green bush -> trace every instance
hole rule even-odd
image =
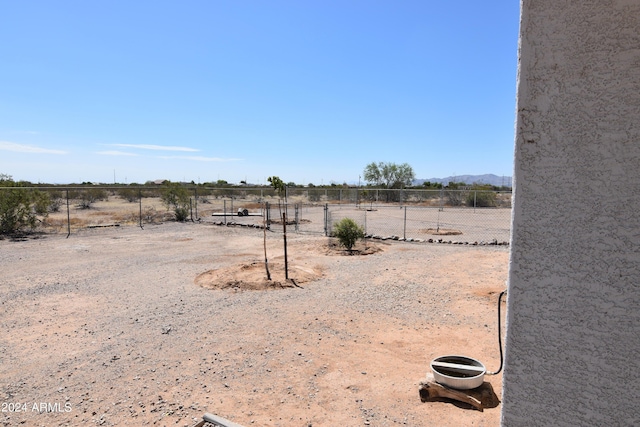
[[[163,187],[161,198],[164,203],[167,207],[167,209],[173,209],[177,221],[183,222],[187,220],[189,216],[190,204],[190,194],[186,188],[180,184],[167,182]]]
[[[492,191],[470,191],[466,197],[466,205],[469,207],[496,207],[496,193]]]
[[[350,251],[351,251],[357,240],[366,237],[363,228],[350,218],[344,218],[334,225],[333,235],[338,238],[340,244]]]
[[[140,190],[136,188],[118,188],[117,191],[118,196],[124,200],[126,200],[131,203],[140,201],[139,200],[139,198]]]
[[[49,195],[45,192],[30,188],[24,188],[5,175],[0,175],[0,209],[0,235],[7,235],[22,233],[26,227],[32,229],[36,227],[39,217],[45,218],[47,215],[50,203]]]
[[[69,198],[77,201],[77,207],[81,209],[91,209],[92,204],[97,201],[108,200],[109,195],[105,189],[99,188],[93,188],[88,185],[87,186],[75,188],[69,191]]]
[[[175,216],[177,221],[182,222],[184,222],[188,220],[189,216],[189,208],[185,207],[175,207],[174,210]]]
[[[58,190],[46,190],[49,197],[50,202],[48,212],[59,212],[61,207],[64,203],[64,197],[62,191]]]
[[[447,199],[447,205],[455,207],[458,206],[462,206],[464,201],[468,199],[468,192],[464,190],[459,190],[455,189],[453,190],[449,190],[445,191],[445,195]],[[473,203],[473,198],[472,200]],[[473,193],[472,196],[473,197]]]

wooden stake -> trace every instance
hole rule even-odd
[[[267,280],[271,281],[271,277],[268,265],[267,251],[266,240],[266,214],[268,207],[268,205],[267,205],[263,214],[263,239],[264,245],[265,267],[267,276]]]

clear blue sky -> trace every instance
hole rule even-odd
[[[418,178],[487,173],[512,175],[519,5],[517,0],[401,1],[348,0],[284,1],[224,0],[180,1],[0,1],[0,172],[33,182],[66,183],[87,181],[109,183],[128,183],[159,179],[263,183],[272,174],[299,184],[357,182],[366,164],[380,161],[411,164]]]

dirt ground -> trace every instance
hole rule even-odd
[[[430,360],[443,354],[463,354],[483,361],[490,371],[500,366],[497,342],[497,293],[505,288],[509,248],[398,242],[367,243],[366,254],[347,255],[326,237],[288,233],[288,271],[295,284],[284,279],[283,234],[267,232],[267,251],[272,282],[266,281],[262,230],[201,224],[166,223],[144,227],[115,227],[81,230],[68,237],[64,234],[34,236],[20,241],[0,240],[0,404],[1,426],[142,426],[192,426],[207,411],[246,426],[499,426],[500,405],[482,412],[448,402],[422,403],[417,384],[426,377]],[[501,394],[501,375],[485,377],[497,395]]]

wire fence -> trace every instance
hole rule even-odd
[[[456,243],[482,243],[505,244],[509,241],[511,216],[511,193],[480,190],[394,190],[351,188],[290,188],[282,198],[271,188],[246,189],[228,188],[210,188],[195,186],[188,189],[188,204],[184,219],[188,221],[228,226],[265,227],[277,232],[282,230],[283,214],[289,231],[330,236],[336,222],[348,217],[360,224],[369,238],[414,241],[442,241]],[[47,194],[49,206],[47,215],[40,218],[36,231],[47,233],[66,233],[67,237],[78,231],[95,228],[135,226],[140,227],[176,220],[176,212],[167,206],[162,187],[79,186],[75,187],[40,187],[36,189]],[[0,187],[0,202],[8,197],[9,191],[17,189]]]
[[[385,240],[427,241],[476,244],[508,244],[510,237],[511,209],[501,208],[479,208],[449,207],[438,208],[422,207],[394,207],[377,205],[365,209],[336,206],[330,208],[327,229],[332,230],[334,224],[346,217],[351,218],[364,228],[365,234],[371,238]]]

